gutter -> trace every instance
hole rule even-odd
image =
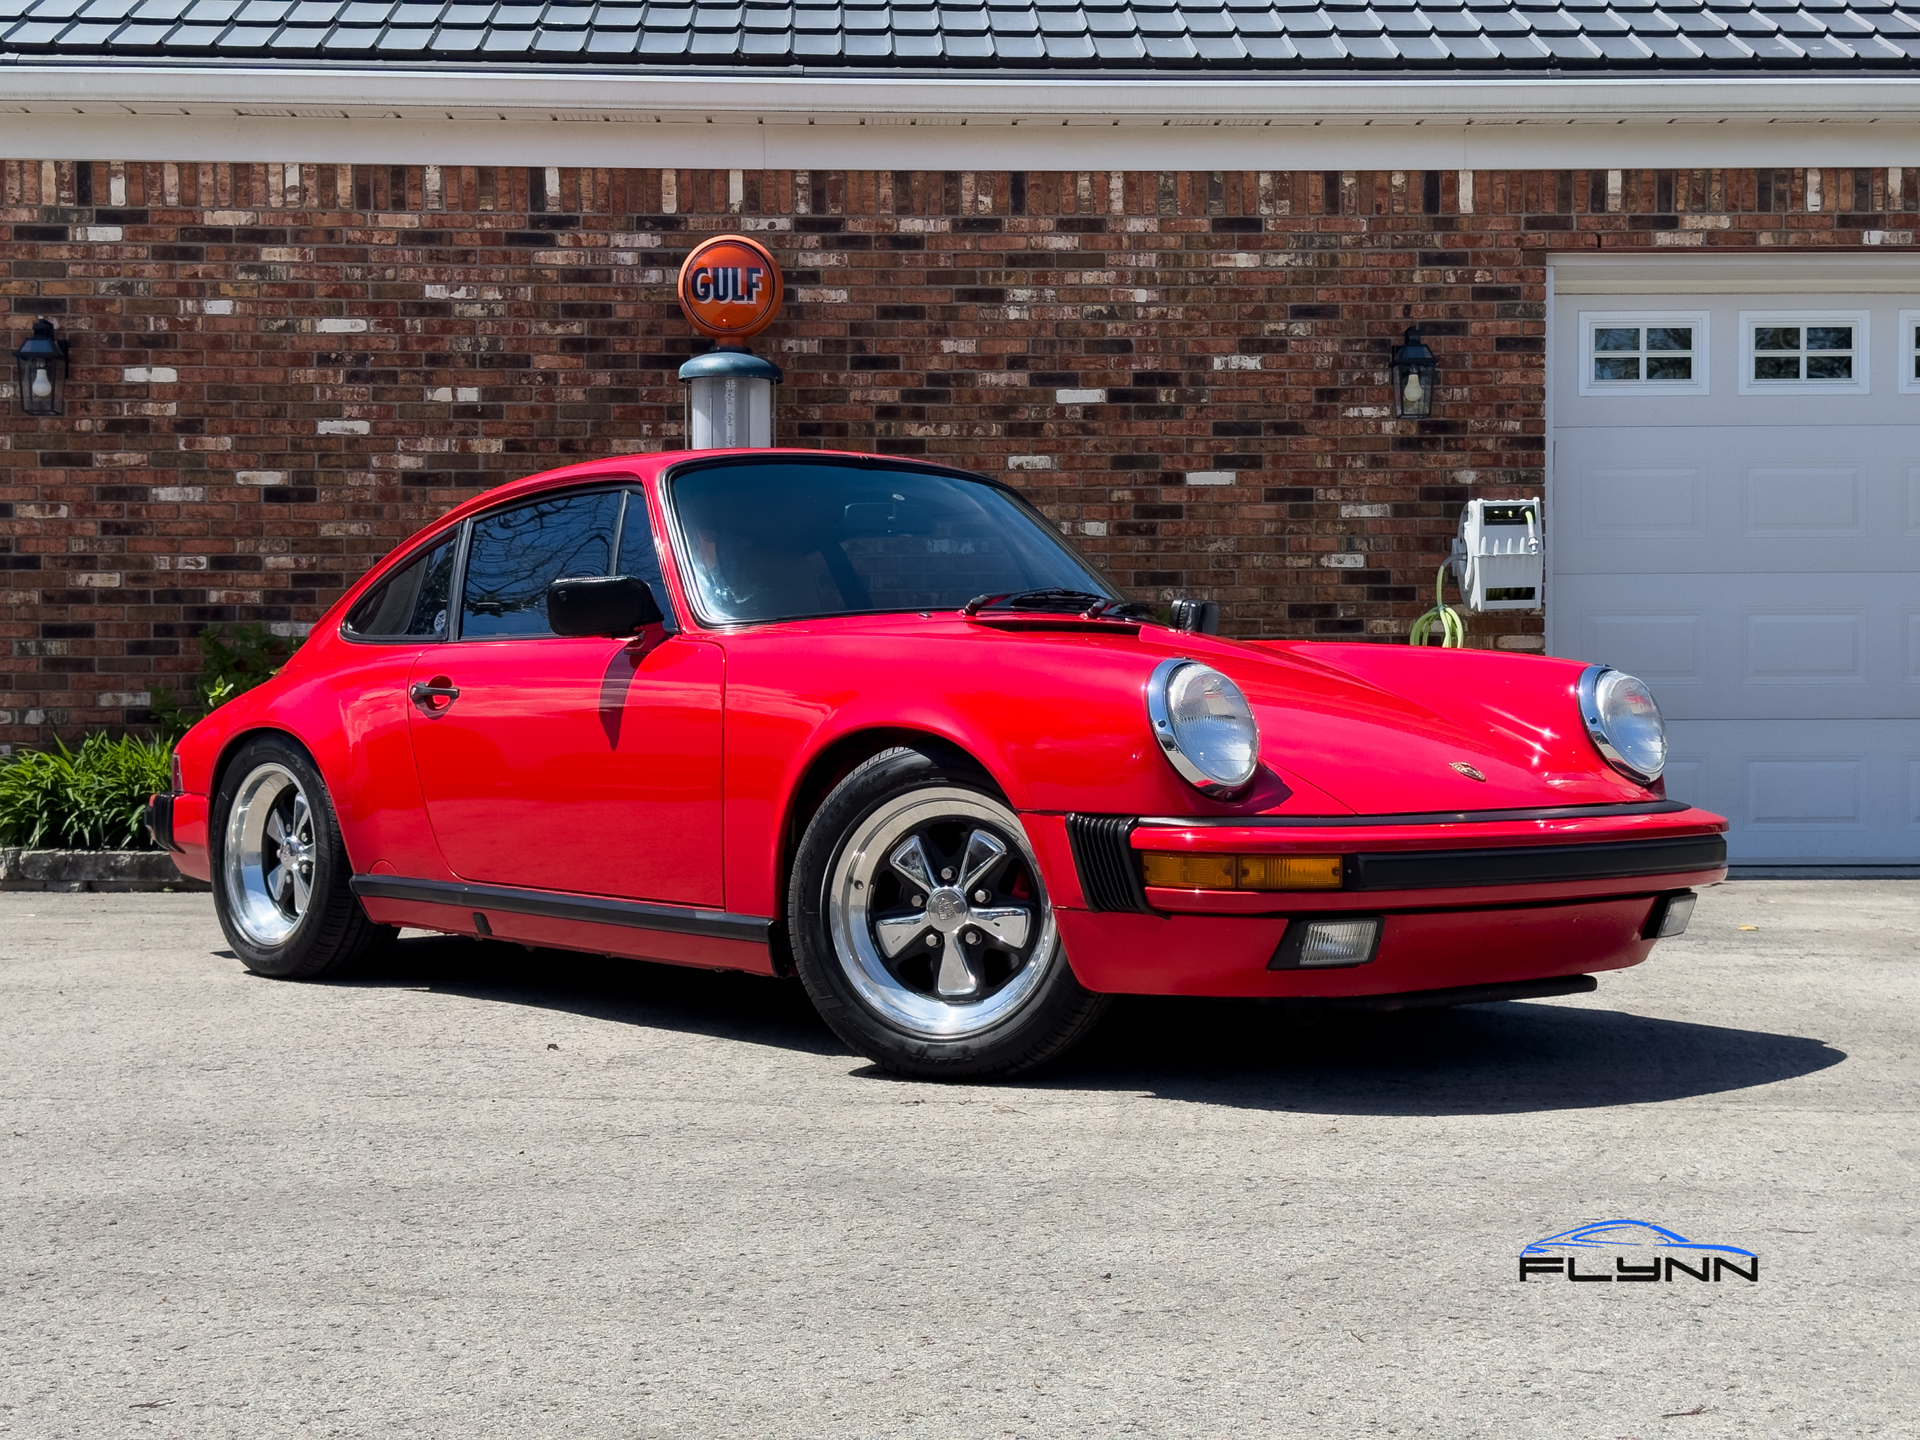
[[[1271,125],[1367,126],[1584,123],[1909,124],[1920,121],[1920,84],[1911,76],[1484,77],[1480,76],[1276,77],[1098,76],[1059,72],[955,75],[951,72],[861,73],[793,67],[782,73],[622,71],[511,67],[351,67],[173,64],[19,63],[0,66],[0,111],[30,115],[298,116],[304,113],[402,120],[605,120],[778,125],[836,124]]]

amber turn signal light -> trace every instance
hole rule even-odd
[[[1341,888],[1343,871],[1341,855],[1232,855],[1164,852],[1143,852],[1141,858],[1146,886],[1183,889],[1272,891],[1281,890],[1331,890]]]

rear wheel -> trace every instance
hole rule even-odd
[[[253,972],[277,978],[318,979],[336,975],[381,949],[397,932],[371,921],[350,889],[351,869],[324,783],[308,756],[288,739],[264,735],[247,743],[228,765],[214,797],[209,827],[216,907],[222,928],[237,957]]]
[[[797,968],[820,1014],[849,1045],[887,1069],[924,1078],[972,1078],[1015,1074],[1060,1055],[1093,1027],[1109,1002],[1079,986],[1066,960],[1039,870],[1018,817],[975,771],[926,751],[903,748],[885,752],[857,768],[830,794],[808,826],[797,853],[789,894],[790,926]]]

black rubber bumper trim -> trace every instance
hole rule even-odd
[[[1540,979],[1368,996],[1330,997],[1323,1002],[1331,1008],[1352,1011],[1401,1011],[1587,993],[1597,990],[1597,980],[1588,974]]]
[[[1065,823],[1080,885],[1090,911],[1154,913],[1145,896],[1140,868],[1129,840],[1136,821],[1129,817],[1075,814],[1067,814]]]
[[[1678,800],[1652,801],[1475,811],[1416,812],[1365,815],[1215,816],[1158,816],[1141,818],[1138,823],[1143,826],[1181,828],[1353,828],[1398,825],[1440,825],[1536,821],[1679,813],[1694,808]]]
[[[175,854],[184,853],[182,847],[176,842],[173,831],[173,809],[176,795],[171,792],[152,794],[145,811],[145,824],[155,842],[164,849]]]
[[[353,877],[350,885],[356,895],[366,898],[408,900],[471,910],[487,910],[638,929],[766,944],[773,924],[772,919],[698,909],[463,882],[446,882],[361,873]]]
[[[1364,853],[1353,857],[1347,889],[1357,891],[1392,891],[1629,878],[1719,869],[1726,865],[1725,836],[1713,835],[1568,845]]]

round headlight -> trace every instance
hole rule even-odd
[[[1146,695],[1149,718],[1155,740],[1178,773],[1201,791],[1225,797],[1245,785],[1254,775],[1259,759],[1259,730],[1243,692],[1231,679],[1211,667],[1189,659],[1168,659],[1157,666],[1149,680]]]
[[[1649,688],[1639,679],[1606,666],[1594,665],[1583,671],[1577,690],[1583,721],[1596,748],[1617,769],[1643,783],[1660,777],[1667,759],[1667,742],[1663,719]]]

